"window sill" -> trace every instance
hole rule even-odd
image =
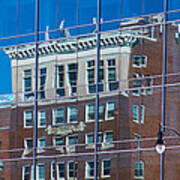
[[[101,178],[103,179],[104,178],[110,178],[112,176],[108,175],[104,176],[102,174]]]
[[[33,126],[24,126],[24,128],[28,129],[33,128]]]
[[[134,176],[134,179],[144,179],[144,176]]]
[[[115,145],[111,143],[103,143],[102,146],[101,150],[102,148],[102,150],[106,149],[113,148]]]
[[[93,144],[87,144],[85,147],[85,149],[94,149],[95,147],[95,145]]]

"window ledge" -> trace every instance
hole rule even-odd
[[[95,147],[95,145],[93,144],[86,144],[85,149],[94,149]]]
[[[110,178],[112,176],[109,175],[103,176],[103,174],[101,178],[103,179],[104,178]]]
[[[144,176],[134,176],[134,179],[144,179]]]
[[[102,149],[101,147],[102,150],[105,149],[113,148],[115,145],[111,143],[102,143]]]

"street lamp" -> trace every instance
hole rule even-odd
[[[164,133],[163,128],[164,130],[167,129],[168,131],[172,131],[173,132],[180,137],[180,133],[175,129],[171,127],[166,126],[162,126],[161,123],[159,126],[159,130],[157,136],[156,147],[155,147],[157,152],[160,154],[162,154],[165,150],[165,145],[163,137],[164,136],[163,131]]]

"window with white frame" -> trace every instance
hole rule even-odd
[[[134,137],[137,143],[137,147],[140,148],[141,144],[140,138],[141,140],[141,135],[140,135],[136,133],[134,133]]]
[[[31,174],[31,166],[30,165],[26,165],[22,167],[22,180],[30,180]]]
[[[143,178],[144,176],[144,162],[142,161],[136,161],[134,164],[134,177],[137,178]]]
[[[99,77],[98,88],[99,93],[100,92],[104,91],[104,61],[102,60],[100,60],[99,67]]]
[[[64,179],[65,177],[65,163],[63,162],[57,162],[57,179]]]
[[[75,135],[71,136],[68,136],[67,139],[67,145],[73,145],[78,144],[78,135],[75,136]]]
[[[46,138],[44,137],[40,138],[38,140],[38,147],[42,148],[46,147]]]
[[[93,144],[94,142],[94,134],[92,133],[88,133],[90,134],[86,134],[86,144]],[[98,143],[101,143],[103,138],[101,131],[99,134],[98,132]]]
[[[93,144],[94,142],[94,134],[92,133],[88,133],[90,134],[86,134],[86,144]]]
[[[71,107],[68,107],[68,123],[72,123],[77,122],[77,107],[73,106],[69,106]]]
[[[33,125],[33,111],[31,110],[25,110],[24,113],[24,127],[32,127]]]
[[[133,58],[133,67],[137,67],[138,68],[142,67],[146,67],[147,63],[147,56],[143,55],[134,55]]]
[[[56,166],[54,161],[52,161],[51,164],[51,180],[54,180],[56,175]]]
[[[148,95],[149,94],[152,94],[152,90],[153,92],[152,87],[153,82],[152,81],[152,77],[150,77],[146,76],[145,81],[146,79],[146,83],[145,86],[149,87],[147,90]]]
[[[93,178],[94,176],[94,162],[92,161],[87,161],[86,164],[85,170],[85,174],[86,178]]]
[[[95,117],[95,104],[93,103],[89,104],[87,104],[86,107],[86,119],[87,123],[89,121],[94,121]]]
[[[140,95],[140,89],[138,89],[142,87],[142,78],[145,77],[141,74],[137,73],[133,73],[133,88],[138,88],[132,91],[133,95],[138,96]]]
[[[46,79],[47,68],[41,68],[40,71],[40,90],[38,94],[40,99],[44,99],[45,97],[45,93]]]
[[[132,113],[133,121],[137,123],[139,123],[139,106],[137,105],[133,105],[132,109]]]
[[[99,105],[99,120],[103,120],[104,119],[105,105],[104,103],[103,103]]]
[[[45,168],[44,164],[38,164],[38,170],[37,168],[38,172],[37,171],[38,178],[37,176],[38,180],[45,180]]]
[[[87,79],[88,89],[88,93],[95,93],[96,90],[95,85],[95,61],[93,60],[89,60],[91,61],[87,61],[87,67],[86,65],[87,69]]]
[[[30,97],[34,95],[32,91],[32,70],[30,69],[26,70],[24,70],[24,99],[26,100],[30,98]]]
[[[64,65],[58,65],[60,66],[56,66],[56,71],[55,75],[56,73],[55,80],[56,84],[55,82],[55,87],[56,89],[57,87],[56,92],[59,96],[65,96],[65,90],[64,83],[65,85],[64,80]]]
[[[105,132],[104,135],[104,143],[107,144],[112,144],[113,140],[113,132],[111,131],[107,131],[109,132]]]
[[[108,61],[107,59],[108,69],[108,87],[109,91],[116,90],[117,90],[119,86],[117,81],[116,74],[116,63],[115,59],[109,59]]]
[[[59,108],[57,109],[53,109],[52,113],[53,111],[53,125],[58,125],[64,123],[64,108]]]
[[[76,162],[68,162],[68,169],[67,167],[68,173],[67,171],[68,178],[77,178],[78,172],[78,163]]]
[[[107,102],[107,106],[106,110],[107,108],[106,115],[106,120],[110,120],[114,118],[115,104],[115,102],[113,101],[109,102]]]
[[[68,83],[70,87],[70,95],[74,95],[72,94],[77,92],[77,79],[78,75],[77,77],[78,73],[78,64],[76,63],[72,63],[74,64],[68,64]]]
[[[44,110],[39,110],[38,113],[38,127],[46,127],[46,111]]]
[[[111,173],[111,160],[102,160],[102,177],[109,177]]]
[[[25,149],[32,149],[33,147],[33,139],[31,138],[25,138],[24,141],[24,145]]]
[[[140,105],[133,105],[132,108],[132,117],[134,122],[139,123],[144,123],[145,108],[145,106],[143,105],[138,106]],[[140,116],[140,120],[139,118]]]
[[[144,123],[144,119],[145,111],[145,107],[146,106],[142,105],[140,107],[140,119],[141,123]]]
[[[53,142],[54,146],[59,146],[63,145],[64,141],[63,137],[59,136],[55,136],[57,137],[54,137]]]

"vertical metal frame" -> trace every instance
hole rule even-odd
[[[38,57],[38,49],[39,33],[39,0],[36,0],[36,10],[35,23],[36,21],[35,30],[35,35],[36,33],[35,40],[35,88],[34,105],[34,128],[33,145],[33,180],[36,180],[36,170],[37,158],[36,160],[37,154],[37,129],[38,113]]]
[[[97,49],[96,70],[96,111],[95,128],[95,134],[94,132],[95,136],[95,140],[94,143],[95,141],[94,158],[94,180],[97,180],[98,178],[98,129],[99,113],[99,94],[98,90],[99,78],[99,72],[100,56],[100,36],[101,26],[100,22],[101,16],[101,0],[97,0],[97,28],[96,26],[97,30],[97,38],[96,45]]]
[[[165,117],[166,97],[166,86],[165,88],[166,80],[166,73],[167,55],[167,18],[168,4],[168,0],[164,0],[163,3],[164,12],[163,27],[164,31],[163,36],[163,58],[162,81],[162,92],[161,109],[162,116],[161,123],[161,127],[164,127],[165,125]],[[164,180],[164,153],[162,153],[160,157],[160,180]],[[161,130],[164,134],[164,128],[163,128]]]

